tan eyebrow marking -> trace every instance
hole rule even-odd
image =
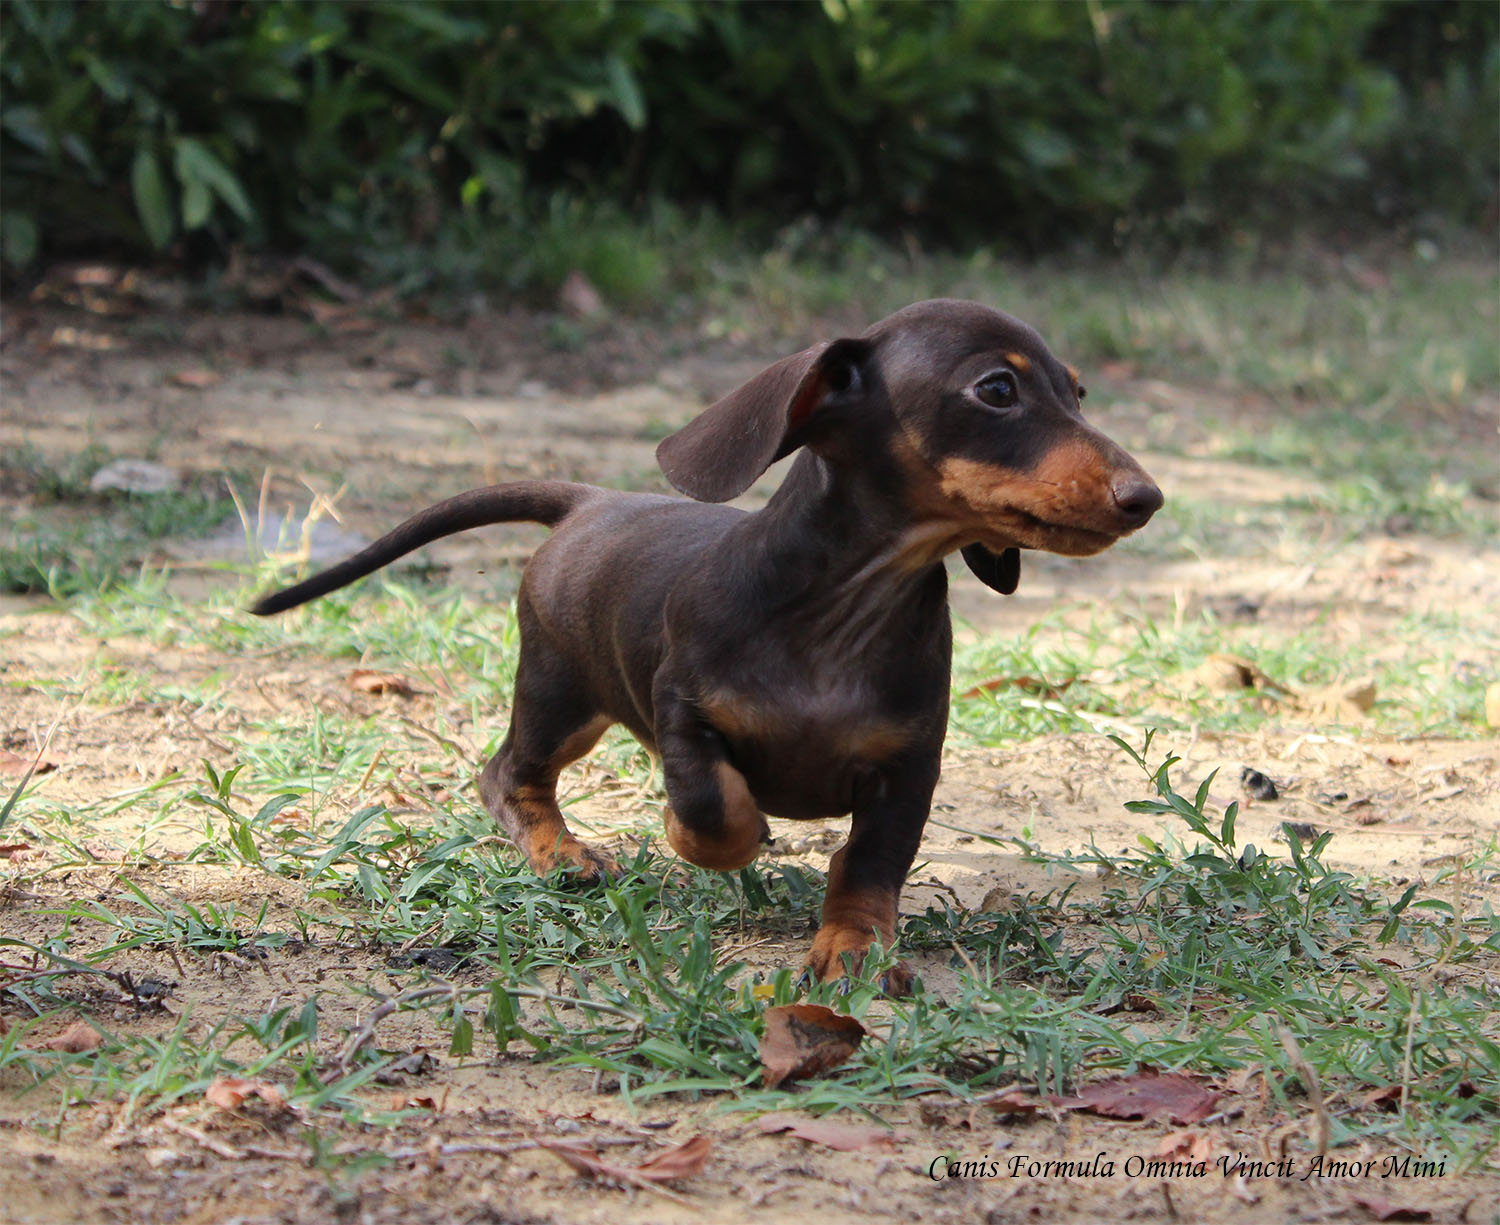
[[[1031,363],[1024,355],[1017,353],[1012,352],[1004,354],[1005,358],[1017,372],[1024,373],[1029,371]]]
[[[1075,387],[1076,388],[1079,382],[1079,375],[1077,370],[1070,366],[1066,366],[1066,371]]]

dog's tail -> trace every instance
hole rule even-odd
[[[553,527],[578,506],[597,492],[593,487],[557,481],[518,481],[466,491],[421,511],[355,555],[292,586],[259,599],[249,610],[260,617],[282,612],[354,582],[406,554],[437,539],[477,527],[513,521],[530,521]]]

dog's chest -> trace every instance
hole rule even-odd
[[[718,690],[701,703],[709,723],[743,754],[754,757],[771,756],[790,768],[812,772],[845,764],[877,764],[909,744],[913,736],[910,721],[890,714],[878,697],[862,684],[819,685],[811,682],[779,684],[773,691],[753,683]]]

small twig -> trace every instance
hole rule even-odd
[[[1400,1103],[1400,1113],[1403,1120],[1408,1119],[1408,1109],[1412,1075],[1412,1060],[1416,1025],[1418,1018],[1422,989],[1418,987],[1413,993],[1407,1021],[1403,1058]]]
[[[438,1146],[436,1152],[443,1156],[475,1154],[486,1155],[506,1155],[550,1146],[576,1148],[582,1152],[592,1148],[638,1145],[644,1142],[644,1137],[599,1137],[573,1144],[561,1141],[528,1139],[507,1143],[487,1141],[452,1143]],[[404,1160],[428,1155],[432,1150],[424,1146],[392,1150],[382,1155],[392,1160]]]
[[[1276,1028],[1281,1045],[1304,1087],[1315,1115],[1317,1125],[1315,1135],[1318,1156],[1326,1156],[1330,1138],[1330,1122],[1319,1077],[1302,1052],[1291,1032],[1278,1021]]]
[[[356,795],[363,792],[371,777],[384,758],[384,747],[382,746],[377,751],[356,787]]]
[[[469,755],[468,750],[462,745],[451,739],[437,733],[404,715],[398,715],[396,719],[410,730],[430,739],[440,746],[450,749],[462,759]]]
[[[683,1206],[691,1206],[690,1200],[627,1168],[612,1168],[607,1172],[590,1172],[585,1175],[593,1180],[623,1181],[634,1187],[651,1192]],[[584,1144],[575,1145],[552,1141],[534,1142],[532,1146],[551,1152],[563,1159],[559,1150],[582,1152],[587,1150]],[[570,1168],[578,1169],[569,1162]]]
[[[244,1151],[223,1141],[218,1140],[202,1131],[171,1119],[165,1118],[159,1121],[161,1128],[183,1136],[222,1157],[233,1160],[242,1160],[246,1155]]]
[[[351,1034],[343,1049],[330,1065],[341,1075],[348,1074],[351,1062],[360,1049],[372,1040],[379,1023],[397,1011],[429,1000],[445,998],[455,1003],[486,996],[491,988],[463,988],[449,983],[415,988],[383,1000],[358,1029]],[[503,988],[512,995],[545,1003],[566,1005],[613,1015],[640,1025],[643,1018],[629,1009],[599,1001],[564,995],[525,985],[517,985]]]

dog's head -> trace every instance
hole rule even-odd
[[[861,336],[823,343],[781,360],[715,404],[657,447],[658,460],[672,485],[698,500],[723,501],[741,494],[773,461],[804,445],[834,462],[890,471],[914,524],[927,528],[939,554],[957,549],[984,583],[1007,593],[1015,589],[1021,547],[1077,556],[1096,553],[1147,523],[1164,500],[1157,486],[1128,454],[1084,420],[1079,406],[1084,393],[1075,373],[1053,356],[1036,332],[1021,321],[976,303],[937,299],[909,306],[873,326]]]

